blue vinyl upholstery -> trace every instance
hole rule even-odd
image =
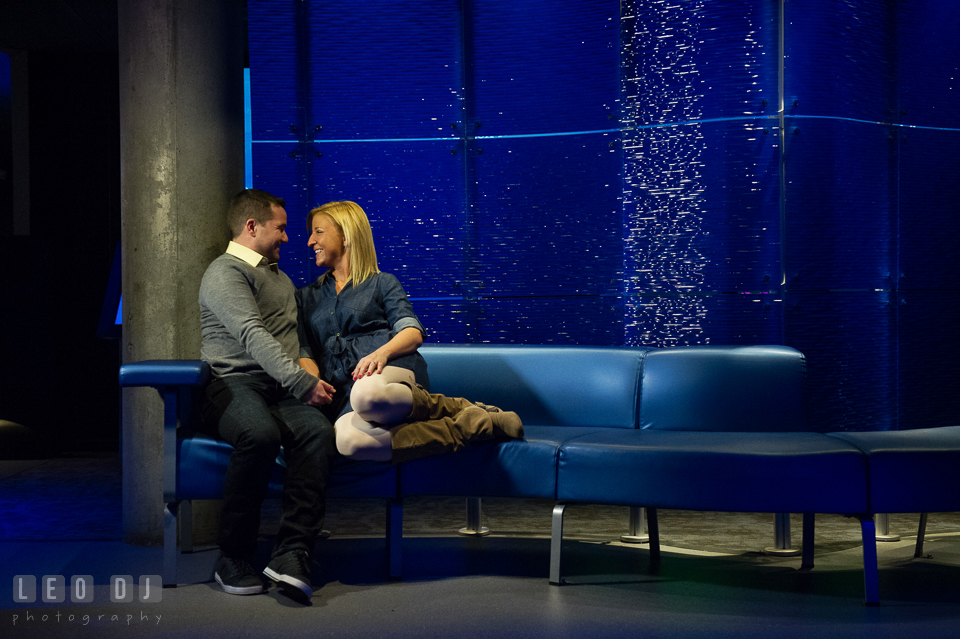
[[[665,349],[649,352],[644,362],[640,414],[640,429],[730,432],[793,432],[809,430],[806,415],[806,367],[803,355],[794,349],[780,346],[753,346],[745,347],[708,346]]]
[[[631,505],[675,509],[743,512],[799,512],[858,513],[867,511],[865,460],[856,447],[820,433],[781,433],[683,432],[650,430],[628,431],[605,431],[592,433],[565,443],[561,448],[558,477],[558,500]]]
[[[403,464],[401,468],[402,494],[407,495],[425,494],[488,497],[523,497],[555,499],[557,492],[557,465],[560,446],[565,442],[596,430],[592,427],[546,426],[525,424],[525,440],[491,444],[482,444],[454,454],[426,458]]]
[[[901,431],[844,432],[830,433],[833,437],[856,446],[865,453],[869,475],[870,513],[949,512],[960,510],[960,425]]]
[[[444,346],[424,346],[420,351],[428,363],[432,392],[452,396],[465,397],[519,413],[525,423],[538,425],[637,428],[636,411],[643,361],[649,349],[630,348],[473,345]]]
[[[182,499],[221,499],[227,465],[233,449],[229,444],[203,435],[187,432],[177,438],[180,451],[179,470],[177,477],[177,495]],[[371,497],[394,498],[397,494],[397,471],[392,466],[380,463],[356,461],[338,457],[334,461],[327,496],[336,498]],[[284,479],[285,466],[282,450],[271,476],[268,497],[280,498]]]
[[[159,388],[166,386],[199,386],[205,384],[209,376],[209,367],[200,360],[146,360],[130,364],[121,365],[119,372],[119,384],[126,387],[147,386]]]
[[[478,446],[455,455],[422,459],[403,465],[401,472],[402,494],[419,494],[535,497],[551,499],[556,498],[556,472],[559,448],[564,442],[597,429],[635,430],[637,426],[636,408],[645,349],[589,347],[492,345],[464,345],[460,346],[428,346],[420,349],[429,366],[432,392],[479,401],[517,412],[525,423],[525,440]]]

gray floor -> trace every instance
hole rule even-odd
[[[273,591],[253,598],[228,596],[207,580],[216,551],[204,550],[183,557],[180,579],[189,585],[163,590],[160,603],[109,603],[110,576],[159,574],[161,561],[160,549],[131,547],[120,542],[119,471],[115,458],[102,458],[0,463],[0,566],[0,637],[299,637],[441,637],[474,635],[486,637],[789,637],[826,636],[901,637],[953,637],[960,634],[960,515],[931,514],[925,558],[913,559],[916,515],[892,515],[891,530],[902,535],[901,541],[879,544],[882,606],[863,607],[860,531],[855,520],[823,515],[818,517],[815,570],[799,571],[799,558],[775,558],[761,552],[773,542],[771,514],[662,512],[660,520],[664,554],[659,573],[649,571],[646,546],[623,545],[617,540],[627,525],[627,509],[583,505],[571,506],[563,555],[566,586],[548,585],[550,503],[534,500],[484,500],[485,522],[493,531],[485,538],[464,538],[455,533],[463,523],[463,499],[411,498],[405,505],[404,578],[399,582],[387,580],[382,532],[383,504],[375,500],[333,501],[327,523],[334,536],[317,544],[315,575],[317,591],[309,607],[296,604]],[[91,575],[96,585],[93,604],[14,603],[15,575]],[[269,552],[271,527],[275,527],[271,504],[266,513],[260,560]],[[800,546],[799,519],[793,518],[794,546]]]

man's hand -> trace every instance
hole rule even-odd
[[[321,379],[308,396],[303,400],[306,404],[317,407],[323,406],[331,403],[333,398],[333,393],[336,392],[333,386]]]

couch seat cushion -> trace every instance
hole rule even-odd
[[[748,433],[638,430],[633,431],[609,430],[588,434],[565,443],[561,446],[558,479],[558,500],[711,511],[861,513],[867,510],[866,477],[866,459],[854,445],[819,433]]]
[[[850,432],[829,433],[833,437],[853,444],[866,453],[870,475],[871,512],[889,513],[908,512],[950,512],[960,510],[960,426],[945,427],[898,431]]]
[[[525,425],[525,440],[496,443],[482,443],[452,454],[429,457],[405,463],[401,467],[401,479],[402,493],[406,495],[456,495],[461,496],[556,498],[556,467],[559,448],[564,442],[597,430],[597,428]]]

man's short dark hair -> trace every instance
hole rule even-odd
[[[266,192],[255,189],[247,189],[234,196],[229,204],[226,221],[234,239],[242,233],[247,220],[252,219],[262,226],[274,218],[273,206],[286,207],[284,199],[272,195]]]

